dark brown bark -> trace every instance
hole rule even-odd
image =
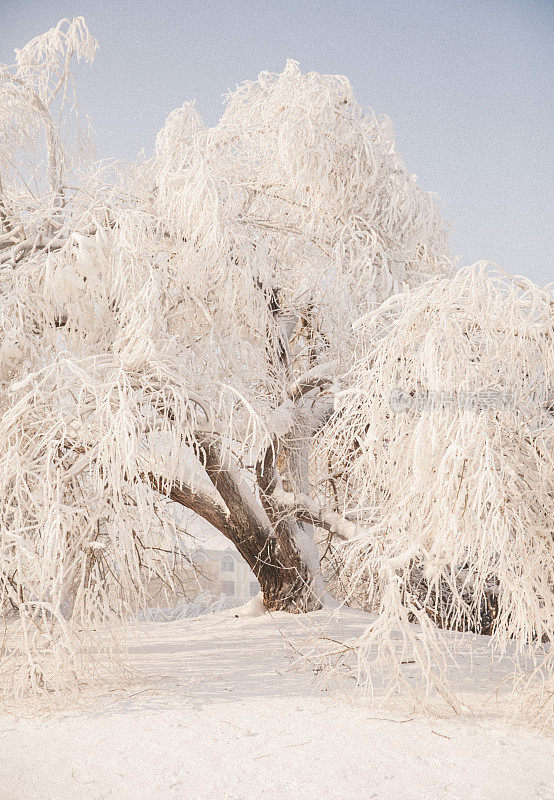
[[[284,558],[293,565],[298,551],[295,544],[298,540],[298,522],[291,516],[278,513],[270,500],[271,493],[275,487],[277,479],[275,467],[276,450],[268,448],[263,460],[259,462],[256,469],[258,486],[262,505],[275,531],[276,536],[281,546],[281,561]],[[315,610],[321,606],[318,596],[314,592],[314,575],[310,574],[309,566],[304,560],[300,559],[300,564],[296,566],[298,587],[292,591],[301,591],[303,606],[297,610]]]
[[[292,525],[285,521],[273,525],[256,498],[239,486],[231,464],[225,462],[220,445],[206,439],[202,444],[205,470],[230,512],[225,535],[232,541],[251,568],[260,583],[266,608],[270,610],[284,610],[296,612],[311,610],[319,605],[313,596],[308,565],[297,547]]]
[[[205,437],[199,443],[204,467],[209,478],[224,502],[228,512],[210,497],[179,483],[167,487],[160,478],[150,475],[150,483],[157,490],[184,506],[193,510],[213,525],[234,544],[254,573],[260,584],[265,607],[269,610],[283,610],[296,613],[317,609],[320,605],[312,590],[313,580],[307,561],[301,553],[295,540],[294,521],[286,520],[272,522],[254,494],[240,486],[240,476],[235,473],[233,466],[223,454],[220,444],[209,437]]]

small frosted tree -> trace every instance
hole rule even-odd
[[[119,619],[144,604],[147,581],[155,574],[169,585],[182,538],[173,509],[178,503],[209,522],[233,542],[259,579],[266,608],[298,612],[319,608],[324,594],[316,532],[344,542],[344,573],[371,575],[370,603],[397,586],[386,613],[429,623],[429,602],[409,605],[408,594],[422,530],[408,527],[410,513],[405,504],[392,508],[385,476],[398,488],[405,479],[408,416],[384,433],[383,400],[373,420],[369,399],[398,377],[386,359],[386,327],[407,302],[430,303],[426,318],[432,335],[437,296],[455,296],[445,228],[432,195],[421,191],[396,152],[391,122],[360,110],[346,78],[303,73],[290,61],[281,75],[264,74],[230,94],[219,124],[206,129],[191,103],[172,113],[158,136],[154,157],[132,165],[103,166],[94,161],[83,120],[76,112],[71,65],[75,59],[92,60],[97,46],[81,18],[60,24],[19,51],[15,65],[0,67],[0,291],[2,340],[0,354],[0,593],[4,608],[14,610],[20,637],[3,663],[34,686],[57,686],[91,654],[86,633],[110,616]],[[449,553],[453,562],[423,577],[436,594],[447,570],[466,569],[478,598],[487,576],[489,554],[471,563],[467,541],[482,534],[468,527]],[[539,601],[526,604],[518,588],[518,623],[507,610],[499,630],[529,639]],[[485,296],[467,336],[492,335],[488,305],[501,307],[504,295],[483,282]],[[396,461],[367,462],[358,440],[378,425],[383,455],[396,452]],[[460,378],[471,349],[446,330],[441,364],[452,356]],[[381,350],[374,363],[360,348],[360,318]],[[538,369],[529,355],[528,387],[551,379],[548,357]],[[451,473],[439,473],[425,489],[421,472],[421,491],[450,493]],[[394,555],[382,533],[388,513],[401,535]],[[499,437],[494,423],[476,431],[489,450]],[[465,621],[453,593],[445,621]],[[486,525],[490,497],[479,495],[484,505],[474,524]],[[529,446],[515,437],[507,462]],[[544,455],[539,482],[547,480],[550,461]],[[426,537],[440,518],[429,510]],[[398,350],[399,365],[411,370],[413,363]],[[412,330],[399,322],[409,345]],[[378,381],[379,358],[388,365]]]

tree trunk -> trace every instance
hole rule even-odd
[[[310,548],[304,532],[293,519],[273,519],[267,514],[271,507],[262,500],[267,481],[260,487],[262,503],[228,457],[224,455],[220,444],[207,435],[199,439],[204,468],[213,485],[225,503],[225,507],[220,506],[213,500],[186,486],[176,485],[164,491],[161,480],[150,475],[151,484],[177,502],[193,510],[213,525],[234,544],[260,583],[265,607],[271,611],[282,610],[297,613],[314,610],[321,607],[320,597],[322,592],[319,573],[319,563],[314,545]]]
[[[294,541],[289,538],[284,539],[282,535],[265,535],[262,542],[258,537],[258,531],[250,531],[242,530],[240,537],[228,536],[247,562],[259,581],[263,596],[264,605],[268,610],[275,611],[281,610],[298,613],[314,610],[321,606],[319,598],[315,592],[315,577],[311,572],[308,562]]]
[[[269,610],[285,610],[297,613],[320,608],[320,600],[315,592],[317,580],[309,554],[305,550],[295,522],[287,519],[272,523],[263,502],[264,486],[260,486],[262,501],[261,504],[235,470],[231,461],[223,456],[219,444],[204,439],[202,444],[205,470],[230,512],[226,527],[222,532],[233,542],[256,576],[261,586],[265,607]]]

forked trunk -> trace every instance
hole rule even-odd
[[[250,567],[260,584],[265,607],[271,611],[282,610],[297,613],[314,610],[321,607],[322,582],[319,573],[319,560],[313,539],[300,523],[288,518],[282,519],[275,515],[264,497],[265,480],[260,487],[261,502],[234,466],[231,460],[223,455],[219,444],[206,435],[200,442],[203,464],[207,474],[226,506],[224,510],[211,499],[184,486],[174,485],[169,492],[171,499],[193,510],[213,525],[233,543]],[[161,489],[161,481],[150,476],[151,484]]]
[[[270,506],[264,502],[263,486],[260,487],[262,498],[261,504],[229,462],[222,463],[221,453],[216,445],[206,444],[204,448],[205,470],[225,502],[230,514],[222,531],[227,538],[231,540],[248,564],[260,583],[265,607],[269,610],[283,610],[297,613],[320,608],[318,572],[319,562],[311,551],[301,526],[289,519],[273,519]]]

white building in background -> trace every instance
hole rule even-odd
[[[221,537],[222,541],[211,539],[194,549],[193,560],[205,577],[204,584],[206,589],[215,594],[223,592],[230,601],[245,602],[260,592],[260,587],[256,577],[242,557],[234,547]]]
[[[260,587],[254,574],[233,544],[211,525],[191,511],[176,506],[175,513],[178,523],[194,538],[183,537],[183,548],[189,555],[196,568],[195,574],[191,576],[190,571],[185,575],[181,576],[188,596],[192,599],[202,592],[207,592],[216,596],[223,594],[232,602],[238,604],[246,602],[259,593]]]

